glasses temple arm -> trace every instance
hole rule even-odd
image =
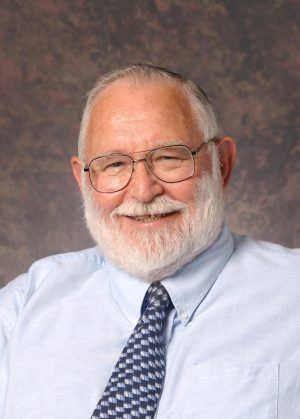
[[[209,144],[210,142],[218,140],[215,136],[214,138],[209,139],[208,141],[203,143],[197,148],[193,150],[191,150],[191,154],[194,156],[196,156],[200,151],[202,147]]]

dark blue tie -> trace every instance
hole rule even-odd
[[[116,418],[131,419],[135,418],[150,419],[154,417],[163,388],[165,372],[165,351],[162,332],[165,318],[172,305],[170,298],[165,288],[160,282],[151,284],[145,296],[146,307],[142,315],[125,346],[116,365],[105,390],[92,415],[92,419],[101,418]]]

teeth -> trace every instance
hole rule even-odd
[[[154,215],[148,215],[133,217],[135,220],[140,221],[152,221],[157,220],[163,217],[168,214],[156,214]]]

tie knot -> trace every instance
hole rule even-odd
[[[147,291],[146,297],[147,301],[147,306],[150,307],[161,308],[168,309],[171,304],[171,300],[169,295],[167,291],[163,285],[159,282],[154,282],[156,283],[151,284]]]

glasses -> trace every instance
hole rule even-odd
[[[134,154],[146,152],[145,157],[135,160],[129,155],[118,153],[114,153],[94,158],[88,166],[84,167],[84,172],[89,172],[89,176],[92,187],[98,192],[107,193],[117,192],[125,188],[132,178],[136,162],[144,161],[148,169],[155,177],[164,182],[169,183],[175,183],[183,181],[193,176],[195,169],[195,163],[194,159],[203,147],[213,140],[212,139],[207,142],[202,144],[197,148],[192,150],[188,147],[184,145],[175,145],[165,146],[151,150],[147,150],[131,153]]]

